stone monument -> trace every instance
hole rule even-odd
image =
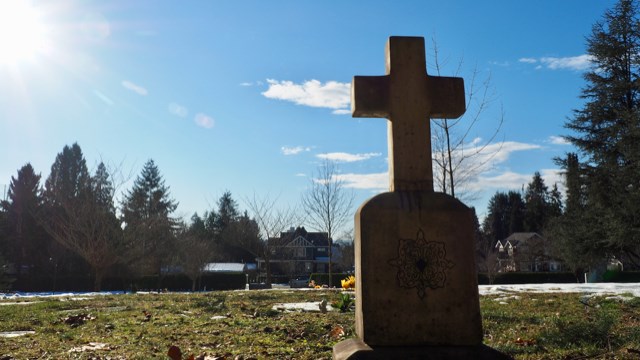
[[[352,112],[354,117],[380,117],[388,119],[388,135],[390,190],[366,201],[358,210],[355,217],[356,295],[356,338],[337,343],[333,350],[333,359],[509,359],[509,357],[483,345],[483,338],[475,262],[472,214],[469,208],[451,196],[433,191],[430,118],[457,118],[466,111],[463,78],[427,76],[424,39],[420,37],[390,37],[386,47],[386,76],[355,76],[352,85]]]

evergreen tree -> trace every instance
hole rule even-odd
[[[236,221],[239,215],[238,207],[237,202],[233,199],[230,191],[225,191],[218,201],[218,209],[215,215],[213,226],[214,228],[214,232],[220,237],[221,241],[225,241],[223,234],[230,224]]]
[[[29,273],[33,275],[39,272],[43,272],[48,262],[47,245],[47,239],[46,235],[36,219],[36,214],[40,212],[43,204],[40,185],[41,174],[36,174],[32,166],[28,163],[18,170],[17,177],[12,177],[9,187],[6,201],[2,201],[2,207],[5,211],[5,221],[6,241],[3,249],[7,256],[13,263],[18,274]]]
[[[90,176],[82,150],[78,144],[74,142],[71,146],[65,145],[62,151],[58,153],[52,166],[51,171],[45,182],[44,195],[44,206],[37,216],[39,223],[45,224],[55,217],[61,221],[65,217],[63,207],[71,208],[73,203],[79,203],[85,200],[90,193]],[[58,241],[54,240],[49,242],[47,248],[53,268],[54,279],[58,272],[63,274],[85,272],[85,262],[79,257]],[[52,234],[48,231],[46,232],[53,238]]]
[[[137,269],[143,273],[150,273],[160,275],[162,267],[170,263],[172,254],[174,250],[175,240],[174,232],[177,227],[177,222],[171,215],[177,207],[177,202],[170,198],[169,187],[166,186],[154,161],[150,159],[146,162],[141,173],[134,182],[132,189],[126,193],[122,206],[122,218],[125,224],[125,236],[130,248],[130,264],[137,264]]]
[[[535,172],[531,182],[528,184],[524,194],[525,207],[524,220],[524,231],[529,232],[536,232],[541,234],[545,233],[548,224],[551,220],[560,216],[562,212],[562,196],[556,184],[549,190],[539,172]]]
[[[598,243],[602,239],[600,233],[593,230],[598,229],[591,223],[596,223],[602,220],[601,211],[593,208],[587,208],[586,195],[587,188],[584,173],[576,153],[568,153],[565,159],[557,159],[558,163],[565,169],[564,176],[567,196],[565,209],[561,216],[552,222],[548,236],[553,239],[552,248],[555,255],[562,259],[567,266],[575,272],[577,276],[581,275],[588,267],[602,260],[602,249]]]
[[[488,214],[483,224],[483,229],[484,235],[489,243],[493,246],[499,241],[506,239],[511,234],[515,232],[522,232],[524,229],[524,204],[521,194],[515,191],[509,191],[508,193],[496,192],[489,202],[488,207]]]
[[[640,264],[640,219],[636,214],[640,213],[640,58],[640,22],[638,18],[638,3],[633,0],[620,0],[613,8],[605,13],[602,21],[595,24],[587,41],[587,51],[593,63],[592,70],[585,74],[586,85],[581,96],[585,100],[583,108],[574,111],[574,116],[564,125],[574,133],[567,137],[579,150],[584,162],[580,167],[585,177],[586,197],[582,221],[592,245],[598,249],[603,260],[612,255],[624,255],[630,260]]]
[[[75,142],[71,147],[67,146],[63,148],[62,152],[57,155],[54,163],[51,168],[51,172],[45,183],[44,196],[49,205],[54,206],[65,200],[70,200],[79,198],[85,195],[89,188],[89,181],[90,175],[80,146]]]

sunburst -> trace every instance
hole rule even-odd
[[[13,0],[9,1],[0,1],[0,65],[5,64],[14,65],[20,62],[33,60],[39,54],[44,52],[47,44],[46,27],[41,13],[29,1],[23,0]]]

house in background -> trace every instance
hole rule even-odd
[[[329,254],[329,241],[327,233],[323,232],[309,232],[303,227],[291,228],[287,231],[282,232],[280,236],[268,239],[271,271],[273,276],[285,276],[290,278],[301,277],[308,277],[312,273],[323,273],[328,272]],[[266,263],[264,258],[258,258],[258,271],[261,277],[266,273]]]
[[[495,246],[500,272],[522,271],[523,272],[558,272],[563,270],[563,266],[562,262],[552,256],[550,252],[550,247],[547,240],[536,232],[520,232],[511,234],[508,238],[497,242]]]

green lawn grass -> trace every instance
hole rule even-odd
[[[285,312],[271,309],[277,303],[338,300],[339,292],[328,290],[296,291],[276,290],[270,291],[235,291],[188,294],[138,294],[98,296],[80,300],[61,298],[38,298],[19,301],[38,301],[27,305],[0,305],[0,332],[28,330],[36,333],[14,338],[0,338],[0,359],[168,359],[167,352],[170,346],[178,346],[185,355],[251,359],[330,359],[332,346],[339,341],[354,336],[354,312]],[[640,359],[640,297],[625,301],[600,297],[586,297],[580,294],[513,294],[518,297],[481,296],[485,343],[519,359]],[[98,349],[79,351],[81,347],[93,343],[99,343]]]

